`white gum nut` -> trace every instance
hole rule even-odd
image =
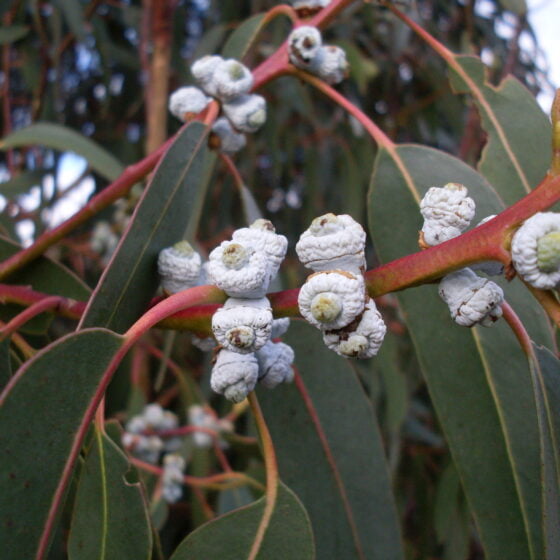
[[[214,430],[215,428],[216,420],[213,415],[206,410],[202,405],[193,405],[188,408],[188,420],[190,425]],[[200,431],[193,432],[193,441],[196,447],[206,448],[211,446],[213,439],[212,435],[208,433]]]
[[[247,353],[254,352],[264,346],[270,340],[273,318],[272,311],[268,298],[264,298],[250,300],[237,298],[229,298],[223,307],[217,310],[212,317],[212,330],[217,341],[226,349],[240,353]]]
[[[459,235],[468,227],[475,214],[475,204],[473,199],[468,196],[468,191],[466,187],[457,183],[448,183],[443,188],[431,187],[420,202],[420,211],[425,220],[422,230],[426,244],[431,245],[436,245]]]
[[[236,132],[231,125],[228,119],[221,117],[216,120],[212,128],[212,132],[219,138],[219,149],[223,154],[232,155],[246,146],[246,135]]]
[[[218,355],[212,371],[210,384],[213,390],[217,393],[222,394],[228,399],[234,402],[240,402],[245,399],[249,392],[253,390],[257,381],[259,368],[255,354],[241,354],[237,352],[233,352],[226,349],[221,349]]]
[[[198,84],[207,94],[213,97],[217,97],[216,83],[215,85],[214,75],[217,69],[224,59],[217,55],[207,55],[195,61],[191,67],[191,73]]]
[[[536,214],[524,222],[514,235],[512,240],[511,251],[514,268],[524,281],[536,288],[543,289],[552,289],[560,283],[560,220],[560,213],[545,212]]]
[[[169,294],[173,294],[192,287],[196,285],[198,281],[201,269],[201,257],[192,247],[187,241],[182,241],[172,246],[162,250],[158,256],[158,269],[161,279],[161,284],[164,291]]]
[[[248,68],[238,61],[233,59],[228,59],[222,61],[216,68],[213,75],[214,85],[216,92],[216,97],[224,102],[231,101],[240,96],[249,93],[253,85],[253,77],[251,72]]]
[[[266,294],[270,280],[269,263],[265,253],[258,251],[249,245],[245,245],[231,241],[225,241],[210,253],[207,269],[208,280],[227,293],[230,297],[251,298],[261,298]]]
[[[339,83],[348,76],[349,70],[349,65],[347,60],[345,51],[341,48],[337,46],[327,45],[329,46],[321,46],[309,66],[309,71],[315,74],[328,84],[333,85]]]
[[[257,219],[249,227],[236,230],[232,236],[232,240],[240,243],[244,245],[250,245],[255,249],[266,254],[269,260],[271,267],[271,275],[275,276],[286,254],[288,242],[286,237],[276,233],[273,224],[269,220],[261,219]]]
[[[448,306],[451,316],[456,323],[462,326],[471,327],[477,324],[484,326],[491,326],[502,314],[503,290],[494,282],[478,276],[469,268],[465,268],[444,277],[439,286],[439,295]]]
[[[171,94],[168,106],[171,113],[177,118],[183,122],[205,109],[207,105],[211,102],[211,98],[207,97],[198,87],[189,86],[180,88]]]
[[[293,380],[294,374],[292,366],[294,359],[294,350],[288,345],[281,342],[277,343],[269,342],[255,354],[259,364],[259,383],[269,389],[273,388],[279,384],[285,382],[289,383]]]
[[[274,319],[272,325],[271,338],[276,338],[280,337],[287,332],[290,325],[290,319],[286,317],[287,318]]]
[[[180,499],[182,495],[183,473],[186,466],[186,463],[183,457],[175,453],[169,453],[164,456],[163,461],[162,490],[162,496],[165,501],[169,503],[174,503]]]
[[[363,359],[369,358],[374,356],[378,353],[386,333],[386,326],[381,315],[378,310],[373,299],[370,299],[366,305],[363,313],[357,324],[353,323],[344,329],[333,331],[324,332],[323,339],[327,347],[342,356]]]
[[[300,290],[298,298],[299,310],[303,317],[311,324],[322,330],[331,330],[343,328],[353,321],[363,310],[365,305],[365,285],[363,277],[359,275],[355,276],[348,272],[340,270],[333,270],[329,271],[318,272],[310,276]]]
[[[312,10],[324,8],[330,4],[331,0],[293,0],[292,3],[293,7],[298,10],[303,9],[310,9]]]
[[[266,122],[266,101],[262,96],[254,94],[244,94],[222,105],[225,116],[229,119],[233,127],[238,131],[248,133],[254,133]]]
[[[300,68],[307,69],[312,61],[317,55],[319,49],[322,45],[322,39],[320,31],[316,27],[310,26],[300,26],[292,31],[288,38],[289,58],[291,63]]]
[[[503,274],[504,268],[500,262],[496,261],[483,261],[485,262],[478,263],[471,265],[472,270],[483,273],[490,276],[499,276]],[[479,222],[476,227],[484,224],[497,216],[495,215],[491,215],[486,217]]]
[[[361,225],[348,215],[336,215],[329,213],[314,219],[308,229],[301,235],[296,247],[297,256],[304,266],[317,272],[335,269],[347,270],[360,275],[365,267],[365,254],[364,254],[366,235]]]

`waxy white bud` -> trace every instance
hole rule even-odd
[[[422,230],[425,245],[433,246],[458,236],[468,227],[475,213],[475,204],[473,199],[468,196],[468,189],[459,183],[448,183],[443,188],[431,187],[420,202],[420,211],[425,220]]]
[[[268,388],[273,388],[279,384],[285,382],[292,382],[294,375],[292,365],[294,358],[294,351],[290,346],[284,343],[278,343],[268,342],[265,346],[256,353],[257,358],[259,365],[259,383]]]
[[[216,92],[216,97],[224,102],[231,101],[240,96],[249,93],[253,85],[253,77],[251,72],[248,68],[238,61],[233,59],[229,59],[221,62],[216,68],[213,75],[214,85]]]
[[[511,251],[514,268],[524,281],[536,288],[543,289],[552,289],[560,283],[560,213],[545,212],[536,214],[524,222],[514,235],[512,240]]]
[[[373,299],[370,298],[361,317],[347,327],[339,330],[324,332],[323,339],[328,348],[345,357],[353,357],[363,359],[369,358],[376,355],[380,348],[387,330],[381,315],[377,309]]]
[[[211,101],[211,98],[207,97],[201,90],[192,86],[180,88],[171,94],[168,106],[170,111],[175,117],[184,122],[196,115],[206,108]]]
[[[340,270],[313,273],[299,291],[298,302],[300,312],[307,321],[321,330],[330,330],[343,328],[353,321],[363,310],[365,305],[365,284],[362,275],[355,276],[348,272]]]
[[[234,402],[240,402],[245,399],[249,392],[253,390],[257,381],[259,368],[255,354],[241,354],[237,352],[233,352],[223,348],[218,354],[211,375],[211,387],[217,393],[222,394],[228,399]]]
[[[188,417],[189,425],[197,427],[206,428],[211,430],[215,430],[216,419],[213,414],[204,407],[199,405],[193,405],[188,408]],[[212,445],[213,438],[211,434],[200,431],[193,432],[193,441],[196,447],[206,448]]]
[[[271,338],[278,338],[282,336],[282,335],[286,333],[290,325],[290,320],[287,316],[286,318],[274,319],[272,325]]]
[[[322,271],[336,269],[346,270],[359,275],[365,267],[365,254],[364,254],[366,235],[361,225],[348,215],[336,215],[329,213],[314,219],[310,227],[301,235],[296,247],[297,256],[305,266],[315,271]]]
[[[232,241],[251,246],[255,249],[267,255],[269,261],[271,276],[275,276],[285,256],[287,250],[288,242],[286,237],[282,235],[276,234],[274,226],[269,220],[262,219],[258,219],[249,227],[236,230],[232,236]]]
[[[266,294],[270,280],[269,263],[267,257],[263,252],[255,250],[252,246],[230,241],[225,241],[210,253],[207,268],[208,280],[227,293],[230,297],[251,298],[261,298]]]
[[[477,324],[488,327],[503,315],[501,305],[504,299],[503,290],[495,283],[485,278],[478,277],[470,268],[465,268],[445,276],[439,284],[439,295],[448,306],[451,316],[456,323],[462,326],[471,327]]]
[[[212,329],[217,341],[226,349],[240,353],[249,353],[260,349],[270,338],[273,318],[269,300],[265,297],[258,299],[245,299],[231,298],[226,301],[223,307],[217,310],[212,317]]]
[[[311,62],[309,70],[327,83],[331,85],[337,84],[347,77],[349,73],[349,66],[345,52],[341,47],[329,45],[320,47],[316,55]]]
[[[158,259],[158,270],[161,277],[161,284],[164,291],[169,294],[173,294],[192,287],[196,285],[200,274],[201,266],[201,259],[199,254],[193,250],[192,246],[186,241],[181,241],[172,246],[162,250],[159,254]]]
[[[234,130],[229,121],[226,117],[221,117],[216,120],[212,128],[212,132],[219,138],[219,144],[218,148],[222,153],[230,155],[235,153],[245,147],[246,143],[246,138],[244,134],[239,133]]]
[[[191,73],[196,81],[207,94],[213,97],[217,97],[217,90],[214,75],[217,69],[224,59],[217,55],[207,55],[195,61],[191,67]]]
[[[329,5],[332,0],[292,0],[292,4],[294,8],[299,12],[303,12],[304,16],[312,15],[321,9]]]
[[[170,453],[164,456],[163,463],[162,488],[162,496],[165,501],[169,503],[174,503],[178,501],[182,494],[183,474],[186,464],[184,458],[177,454],[173,453]]]
[[[245,94],[223,104],[223,110],[225,115],[237,131],[248,133],[254,133],[266,122],[266,101],[262,96],[254,94]]]
[[[322,39],[320,31],[316,27],[308,26],[301,26],[292,31],[288,38],[289,56],[290,62],[299,68],[307,69],[313,60],[317,55],[322,44]]]

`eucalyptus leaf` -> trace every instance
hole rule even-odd
[[[12,25],[10,26],[2,26],[0,29],[0,45],[4,45],[15,42],[24,37],[27,36],[30,30],[28,26],[22,25]]]

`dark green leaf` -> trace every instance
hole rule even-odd
[[[352,369],[346,361],[325,348],[320,333],[304,323],[294,322],[285,338],[296,352],[296,363],[300,376],[294,384],[277,387],[274,391],[259,390],[259,396],[273,439],[278,458],[281,477],[298,495],[309,513],[316,539],[317,555],[321,560],[365,558],[369,559],[390,560],[403,558],[399,525],[383,448],[374,413]]]
[[[64,337],[40,353],[20,369],[0,397],[0,448],[2,456],[2,466],[0,474],[0,540],[2,544],[2,555],[11,560],[28,560],[35,557],[65,468],[71,467],[69,461],[74,442],[85,429],[84,417],[91,404],[103,374],[111,359],[121,346],[123,338],[105,330],[93,329]],[[53,533],[44,535],[49,538]]]
[[[265,514],[266,496],[250,505],[240,508],[202,526],[190,534],[181,544],[172,556],[170,560],[193,560],[198,559],[243,560],[248,558],[253,546],[257,546],[257,532]],[[261,560],[312,560],[314,556],[314,545],[309,519],[303,506],[294,493],[280,481],[277,491],[277,497],[273,511],[257,554],[253,558]]]
[[[10,339],[8,338],[0,342],[0,391],[2,391],[9,381],[12,375],[12,370],[10,352]]]
[[[537,103],[533,95],[514,77],[508,76],[497,88],[487,82],[485,67],[479,58],[472,56],[455,56],[455,60],[461,68],[459,72],[451,70],[451,84],[457,92],[470,92],[479,110],[484,128],[488,134],[488,139],[479,164],[479,170],[494,187],[506,204],[512,204],[531,190],[543,179],[550,164],[551,154],[550,136],[551,132],[550,122]]]
[[[126,560],[136,560],[147,559],[151,556],[152,536],[145,500],[139,483],[130,484],[125,477],[130,465],[125,455],[107,435],[96,430],[82,471],[78,487],[68,545],[69,559],[74,560],[109,560],[113,559]]]
[[[180,133],[159,164],[135,211],[133,218],[117,251],[103,275],[95,291],[85,316],[82,321],[82,326],[105,326],[119,332],[125,331],[142,313],[158,287],[157,258],[159,251],[181,239],[193,214],[200,206],[200,198],[204,191],[208,165],[214,160],[206,155],[208,151],[206,145],[207,127],[194,121]]]
[[[86,36],[84,25],[85,23],[82,5],[79,0],[57,0],[57,3],[69,28],[78,40],[83,41]]]
[[[451,323],[446,306],[440,301],[435,285],[403,291],[399,297],[434,404],[449,444],[489,559],[542,558],[540,462],[540,450],[537,414],[528,364],[508,326],[501,322],[491,329],[464,329]],[[372,179],[369,207],[370,228],[378,254],[384,263],[417,250],[417,235],[422,223],[417,204],[429,187],[452,181],[467,185],[479,212],[476,219],[501,211],[503,204],[482,177],[459,160],[432,149],[415,146],[398,146],[393,157],[385,150],[380,151]],[[545,315],[528,299],[526,291],[518,282],[505,287],[507,298],[522,318],[534,339],[549,345],[553,342]],[[396,158],[408,172],[407,178],[397,164]],[[394,218],[399,215],[399,227],[395,228]]]
[[[45,122],[38,122],[10,134],[0,141],[0,149],[5,150],[11,148],[33,145],[40,145],[66,152],[73,152],[85,158],[93,169],[102,176],[111,181],[115,180],[123,171],[123,165],[110,153],[95,142],[72,129],[57,124]]]
[[[227,41],[222,50],[222,56],[225,58],[233,58],[241,60],[247,52],[256,38],[261,29],[266,25],[265,14],[257,14],[241,23],[230,36]]]
[[[0,45],[12,43],[26,36],[29,32],[29,27],[24,25],[13,25],[11,26],[3,26],[0,30]]]

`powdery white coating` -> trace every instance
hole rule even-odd
[[[245,353],[253,352],[264,346],[270,338],[273,319],[272,310],[268,299],[264,297],[256,300],[250,300],[234,298],[227,300],[223,307],[217,310],[212,317],[212,329],[217,341],[225,348],[234,352]]]
[[[259,383],[270,389],[283,382],[291,382],[294,377],[294,372],[292,366],[294,359],[294,350],[288,345],[281,342],[277,343],[269,342],[256,353],[257,358],[259,365]]]
[[[486,261],[484,262],[478,263],[471,265],[471,269],[477,272],[482,272],[490,276],[499,276],[503,274],[504,269],[503,265],[499,262],[495,261]],[[497,215],[490,215],[481,220],[477,225],[477,227],[493,219]]]
[[[299,260],[307,267],[317,272],[335,269],[347,270],[359,275],[365,267],[365,256],[364,252],[366,239],[366,234],[361,225],[348,215],[336,215],[329,213],[314,219],[310,227],[302,233],[296,246],[296,250]]]
[[[201,267],[201,258],[199,254],[193,250],[188,242],[184,241],[160,251],[158,258],[158,269],[161,279],[161,284],[164,291],[170,294],[173,294],[192,287],[196,285],[199,278]]]
[[[237,131],[248,133],[254,133],[266,122],[266,101],[262,96],[255,94],[244,94],[228,102],[224,103],[222,107],[225,115]]]
[[[277,338],[281,336],[286,333],[290,325],[290,319],[286,317],[287,318],[274,319],[272,325],[271,338]]]
[[[166,454],[163,460],[162,491],[162,496],[165,501],[169,503],[174,503],[178,501],[182,495],[183,474],[186,464],[184,458],[179,455],[174,453]]]
[[[264,296],[268,288],[270,282],[269,263],[266,255],[250,246],[231,241],[224,241],[210,253],[207,268],[208,280],[227,293],[230,297],[253,298],[260,298]],[[242,246],[246,254],[246,260],[229,258],[239,252],[235,247]]]
[[[312,61],[317,55],[322,43],[322,39],[320,31],[316,27],[308,26],[300,26],[292,31],[288,38],[289,54],[290,62],[296,66],[303,69],[307,69]]]
[[[199,88],[192,86],[180,88],[171,94],[168,105],[169,110],[175,117],[184,122],[190,116],[200,113],[211,102],[211,98],[207,97]]]
[[[333,330],[343,328],[353,321],[363,310],[365,305],[365,286],[362,275],[355,276],[350,273],[340,270],[333,270],[311,274],[300,290],[298,298],[299,310],[303,317],[311,324],[322,330]]]
[[[381,315],[377,309],[373,299],[369,299],[364,311],[357,325],[351,324],[347,328],[335,331],[324,332],[323,339],[327,347],[342,356],[364,359],[372,357],[378,353],[386,333],[386,326]]]
[[[502,314],[503,290],[494,282],[478,276],[469,268],[465,268],[444,277],[439,286],[439,295],[448,305],[451,316],[458,325],[469,327],[479,324],[487,327],[492,325]]]
[[[443,188],[431,187],[420,202],[420,210],[425,221],[422,229],[425,243],[431,246],[438,244],[458,236],[468,227],[475,214],[475,204],[473,199],[469,197],[467,188],[457,183],[448,183]]]
[[[239,133],[234,130],[229,121],[226,117],[221,117],[216,120],[212,128],[212,132],[216,134],[219,138],[220,144],[219,150],[223,153],[230,155],[235,153],[245,147],[246,143],[246,138],[244,134]]]
[[[286,237],[276,233],[273,224],[268,220],[258,219],[250,226],[245,228],[241,228],[235,231],[232,236],[232,240],[240,243],[244,245],[250,245],[256,250],[260,251],[266,254],[269,260],[271,275],[275,276],[286,254],[288,242]]]
[[[534,287],[541,289],[553,289],[560,281],[560,268],[546,272],[539,267],[539,240],[547,235],[560,231],[560,213],[545,212],[536,214],[524,222],[514,235],[512,241],[511,249],[513,265],[518,274],[528,283]]]
[[[218,355],[211,374],[211,387],[217,393],[222,394],[228,399],[234,402],[240,402],[245,399],[249,392],[253,390],[257,381],[259,368],[255,354],[241,354],[237,352],[233,352],[226,349],[221,349]]]
[[[249,93],[253,85],[253,77],[251,72],[248,68],[238,61],[234,59],[228,59],[220,62],[214,71],[213,78],[217,98],[224,102],[231,101],[240,96]]]
[[[195,61],[191,67],[191,72],[194,78],[203,90],[209,95],[213,97],[217,97],[217,90],[214,78],[214,74],[217,69],[224,59],[217,55],[207,55]]]
[[[347,77],[349,72],[349,65],[347,60],[345,51],[341,48],[337,46],[330,45],[320,47],[316,55],[311,62],[308,70],[315,74],[328,84],[332,85],[340,83],[343,79]]]
[[[326,7],[330,4],[331,0],[292,0],[292,4],[294,9],[299,10],[303,9],[316,10]]]
[[[189,425],[197,427],[206,428],[211,430],[215,430],[216,419],[213,414],[204,407],[200,405],[193,405],[188,408],[188,417]],[[197,430],[192,436],[195,446],[202,448],[211,447],[213,438],[211,434]]]

